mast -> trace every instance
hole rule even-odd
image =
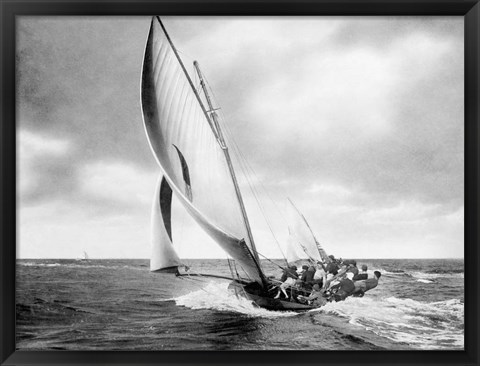
[[[206,87],[204,80],[203,75],[200,70],[198,62],[194,60],[194,66],[196,70],[209,107],[209,112],[212,120],[213,120],[218,140],[223,151],[225,156],[231,177],[234,185],[235,191],[240,207],[247,233],[253,250],[253,254],[259,266],[260,266],[260,263],[248,218],[242,196],[235,173],[230,156],[228,148],[226,145],[218,120],[218,117],[213,106],[211,99]]]

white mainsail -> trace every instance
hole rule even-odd
[[[217,132],[195,89],[159,18],[153,17],[146,45],[143,66],[141,88],[141,96],[144,124],[150,146],[163,174],[165,181],[183,206],[195,220],[230,256],[234,258],[252,280],[262,283],[264,277],[248,234],[225,157],[224,148],[219,142]],[[154,239],[154,247],[169,247],[154,250],[154,268],[179,261],[178,256],[173,249],[171,237],[164,237],[166,232]],[[165,221],[162,215],[170,213],[159,211],[161,217],[154,218],[157,227]]]
[[[316,262],[319,261],[329,261],[328,255],[317,240],[304,216],[303,216],[290,199],[288,199],[288,216],[289,236],[286,251],[286,258],[289,263],[304,259],[312,260]]]

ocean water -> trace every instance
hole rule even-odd
[[[20,350],[460,350],[464,349],[464,260],[391,260],[358,260],[358,265],[366,263],[371,271],[378,270],[383,272],[378,287],[370,291],[362,298],[347,298],[345,302],[329,303],[322,308],[302,313],[270,311],[256,307],[245,299],[237,298],[227,290],[228,280],[194,277],[184,278],[149,272],[148,260],[85,260],[17,260],[16,299],[16,347]],[[226,260],[186,260],[194,272],[229,276],[229,269]],[[267,274],[279,277],[282,272],[273,264],[264,260],[262,264]]]

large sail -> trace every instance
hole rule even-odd
[[[315,237],[308,223],[305,218],[295,206],[292,201],[288,199],[289,204],[288,207],[288,214],[289,236],[286,253],[288,263],[297,261],[301,259],[306,259],[314,261],[325,261],[330,262],[327,254]]]
[[[141,94],[144,123],[148,139],[155,157],[160,166],[164,176],[176,197],[195,220],[243,269],[252,280],[263,283],[264,277],[259,265],[255,258],[236,195],[235,190],[222,147],[217,139],[218,135],[205,110],[195,89],[163,26],[158,17],[153,17],[145,50],[142,77]],[[197,249],[201,243],[191,243]]]

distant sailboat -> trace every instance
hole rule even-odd
[[[81,258],[77,258],[76,261],[89,261],[89,257],[86,251],[83,251],[83,257]]]
[[[230,288],[265,308],[279,310],[309,310],[312,306],[296,302],[274,299],[277,284],[268,279],[263,271],[227,144],[223,136],[216,111],[213,105],[197,62],[194,65],[206,100],[204,104],[159,17],[153,17],[145,49],[141,82],[141,97],[144,125],[151,149],[161,169],[161,173],[158,179],[153,203],[151,221],[151,238],[152,252],[150,264],[151,271],[178,273],[178,269],[184,265],[174,248],[172,234],[171,207],[173,194],[198,225],[235,261],[230,262],[232,273]],[[313,257],[319,260],[323,257],[318,254]]]

